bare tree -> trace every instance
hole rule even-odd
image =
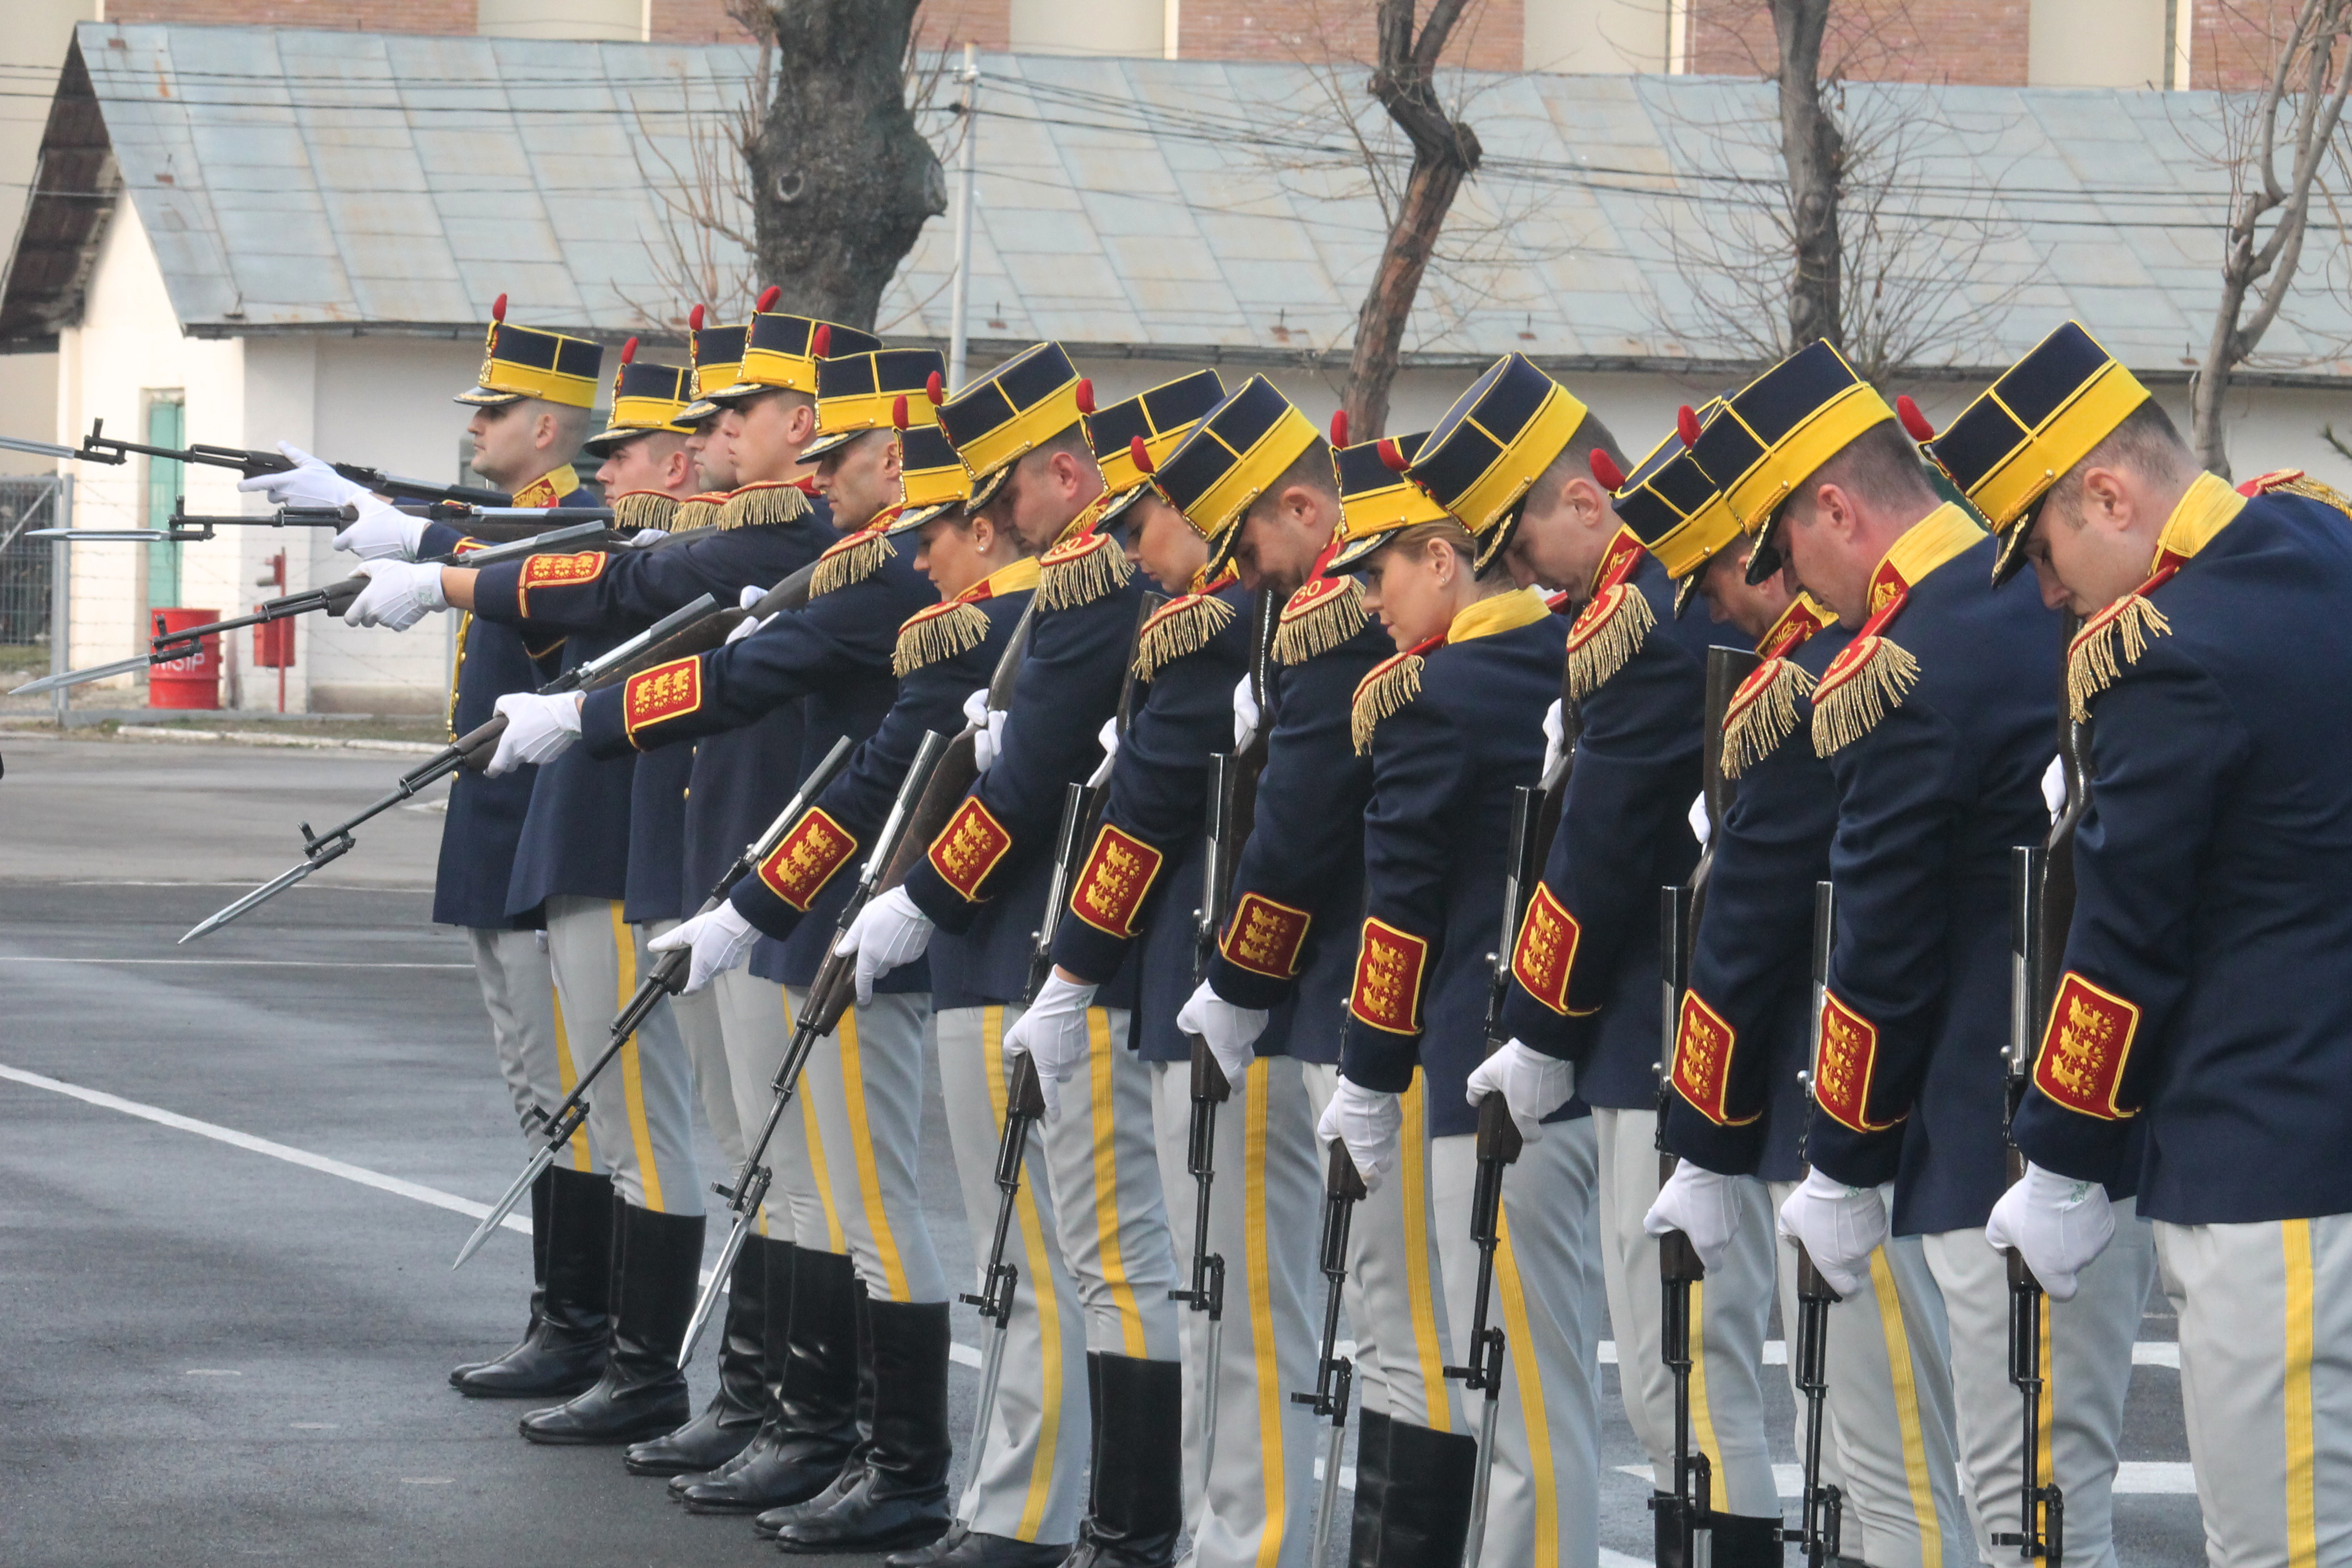
[[[1843,325],[1841,300],[1843,274],[1840,234],[1840,197],[1845,176],[1847,142],[1824,100],[1820,68],[1831,0],[1769,0],[1778,49],[1777,89],[1793,260],[1789,290],[1790,337],[1798,345],[1822,339],[1841,342]]]
[[[2279,39],[2269,81],[2258,94],[2225,96],[2222,129],[2231,190],[2221,298],[2193,389],[2194,443],[2201,465],[2226,479],[2230,474],[2223,427],[2224,402],[2234,370],[2251,357],[2287,301],[2302,257],[2313,198],[2332,153],[2352,81],[2352,46],[2340,48],[2352,36],[2352,0],[2302,0],[2289,31]],[[2292,165],[2281,178],[2281,152],[2289,153]]]
[[[1380,0],[1377,15],[1378,58],[1368,88],[1412,144],[1412,162],[1360,313],[1342,401],[1353,429],[1370,434],[1384,431],[1391,385],[1399,368],[1403,335],[1441,231],[1465,179],[1476,170],[1484,153],[1475,131],[1448,114],[1433,85],[1438,59],[1465,11],[1466,0],[1435,0],[1415,37],[1413,0]]]

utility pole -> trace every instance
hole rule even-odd
[[[953,391],[964,384],[967,364],[968,307],[976,180],[977,100],[980,80],[974,44],[966,42],[961,77],[964,91],[960,111],[963,121],[963,139],[961,152],[960,189],[956,210],[954,281],[952,299],[947,385]]]

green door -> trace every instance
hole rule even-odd
[[[184,465],[176,459],[149,458],[144,527],[164,530],[177,508],[184,484]],[[181,545],[160,542],[148,545],[147,602],[151,608],[175,606],[181,603],[182,584]],[[185,406],[177,394],[152,395],[148,409],[145,444],[175,448],[184,447]]]

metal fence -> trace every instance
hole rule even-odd
[[[57,550],[50,541],[22,537],[30,530],[61,525],[67,520],[59,516],[62,482],[56,475],[33,477],[0,477],[0,646],[26,646],[44,643],[50,636],[52,610],[52,570]]]

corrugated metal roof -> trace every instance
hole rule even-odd
[[[509,293],[519,320],[610,336],[673,325],[688,301],[660,299],[665,220],[649,178],[691,163],[688,129],[741,101],[752,56],[739,48],[87,23],[77,36],[122,180],[151,237],[183,326],[208,336],[291,330],[476,331],[495,295]],[[985,56],[971,303],[975,350],[1050,335],[1093,351],[1248,362],[1344,355],[1385,223],[1323,79],[1306,67],[1265,63]],[[1759,219],[1778,179],[1769,85],[1715,78],[1467,76],[1458,83],[1487,161],[1464,195],[1447,243],[1478,254],[1432,272],[1406,343],[1408,363],[1479,363],[1513,349],[1560,365],[1637,367],[1734,357],[1691,294],[1688,236]],[[1972,270],[1916,308],[2000,318],[1961,343],[1935,342],[1915,364],[1984,365],[2013,357],[2063,315],[2078,315],[2136,369],[2178,376],[2205,342],[2214,302],[2225,176],[2212,158],[2221,106],[2210,93],[1892,86],[1849,87],[1849,110],[1909,141],[1902,202],[1992,238]],[[2352,337],[2338,236],[2315,231],[2292,313],[2264,344],[2272,372],[2333,380],[2352,364],[2314,362]],[[884,298],[879,328],[898,339],[945,337],[953,226],[932,222]]]

